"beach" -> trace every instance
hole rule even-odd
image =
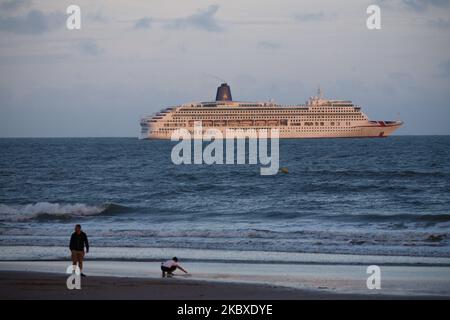
[[[70,265],[70,261],[0,261],[0,299],[174,299],[178,300],[217,299],[260,299],[267,300],[290,299],[450,299],[450,268],[446,266],[427,265],[429,266],[407,265],[381,266],[381,289],[369,290],[366,285],[366,266],[361,265],[313,263],[309,264],[222,262],[187,262],[182,264],[191,274],[185,275],[178,271],[173,278],[161,278],[158,261],[101,261],[87,261],[84,272],[89,276],[81,278],[81,290],[68,290],[66,286],[66,270]]]
[[[335,294],[317,293],[292,289],[251,284],[219,283],[200,281],[173,279],[160,279],[92,276],[83,279],[82,290],[68,290],[65,285],[66,275],[51,273],[21,272],[13,272],[1,271],[0,276],[0,299],[74,299],[79,300],[90,299],[128,299],[139,300],[143,299],[158,300],[215,300],[219,299],[232,300],[267,300],[290,299],[325,299],[340,298]],[[357,299],[356,295],[351,297]]]
[[[29,299],[36,300],[101,300],[105,299],[136,300],[313,300],[321,299],[334,300],[349,299],[353,300],[370,299],[446,299],[450,297],[440,296],[411,296],[375,294],[371,295],[335,293],[324,291],[303,290],[264,285],[240,283],[228,283],[188,280],[182,279],[160,279],[94,276],[85,278],[81,290],[68,290],[65,285],[66,275],[51,273],[0,271],[0,300],[12,300],[16,299],[25,300]]]

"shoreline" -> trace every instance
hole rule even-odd
[[[93,261],[153,262],[162,261],[170,256],[184,257],[182,261],[195,262],[220,263],[288,264],[333,265],[355,265],[365,266],[373,264],[381,264],[387,266],[423,266],[450,267],[450,256],[432,256],[398,255],[335,253],[295,252],[248,250],[198,249],[163,247],[105,246],[99,246],[92,249],[86,259]],[[67,246],[0,245],[2,252],[0,256],[0,261],[12,262],[19,261],[66,261],[71,258]]]

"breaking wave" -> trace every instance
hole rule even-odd
[[[42,202],[23,205],[8,205],[0,204],[0,221],[25,222],[35,220],[41,221],[62,220],[69,220],[77,218],[97,216],[100,215],[110,215],[121,212],[129,211],[129,208],[113,203],[108,203],[100,205],[89,205],[81,203],[69,204]]]
[[[364,214],[356,215],[352,214],[332,215],[326,215],[327,218],[333,218],[339,221],[354,221],[381,222],[388,222],[392,221],[405,222],[428,222],[433,223],[446,222],[450,222],[450,214],[446,214],[441,214],[383,214]]]

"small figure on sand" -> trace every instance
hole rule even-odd
[[[86,249],[86,253],[90,252],[89,251],[89,245],[87,235],[82,231],[80,223],[75,226],[75,232],[71,235],[70,242],[71,257],[72,257],[73,272],[75,272],[76,267],[77,263],[80,270],[81,276],[85,277],[86,275],[82,273],[83,265],[83,261],[85,254],[85,247]]]
[[[168,277],[172,277],[173,275],[173,273],[177,268],[187,274],[188,272],[178,263],[178,259],[177,257],[173,257],[172,259],[162,263],[161,266],[162,276],[163,278],[167,276]]]

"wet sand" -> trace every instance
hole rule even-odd
[[[68,290],[66,286],[67,275],[63,274],[20,271],[0,271],[0,299],[33,299],[44,300],[48,299],[67,300],[127,299],[170,300],[217,300],[221,299],[228,300],[269,300],[322,299],[411,299],[411,297],[403,296],[390,296],[381,294],[365,295],[323,292],[319,290],[305,290],[263,285],[243,283],[223,283],[173,278],[169,279],[136,278],[116,277],[90,276],[82,279],[82,290]],[[431,298],[428,296],[414,296],[414,299]],[[445,298],[436,296],[432,298]]]
[[[1,271],[0,276],[0,299],[153,299],[169,299],[184,300],[207,299],[299,299],[307,297],[305,293],[295,290],[258,285],[218,283],[173,278],[167,279],[108,277],[90,276],[82,279],[82,290],[68,290],[66,286],[66,274],[39,273],[33,272],[17,272]],[[321,294],[313,294],[311,298],[323,296]]]

